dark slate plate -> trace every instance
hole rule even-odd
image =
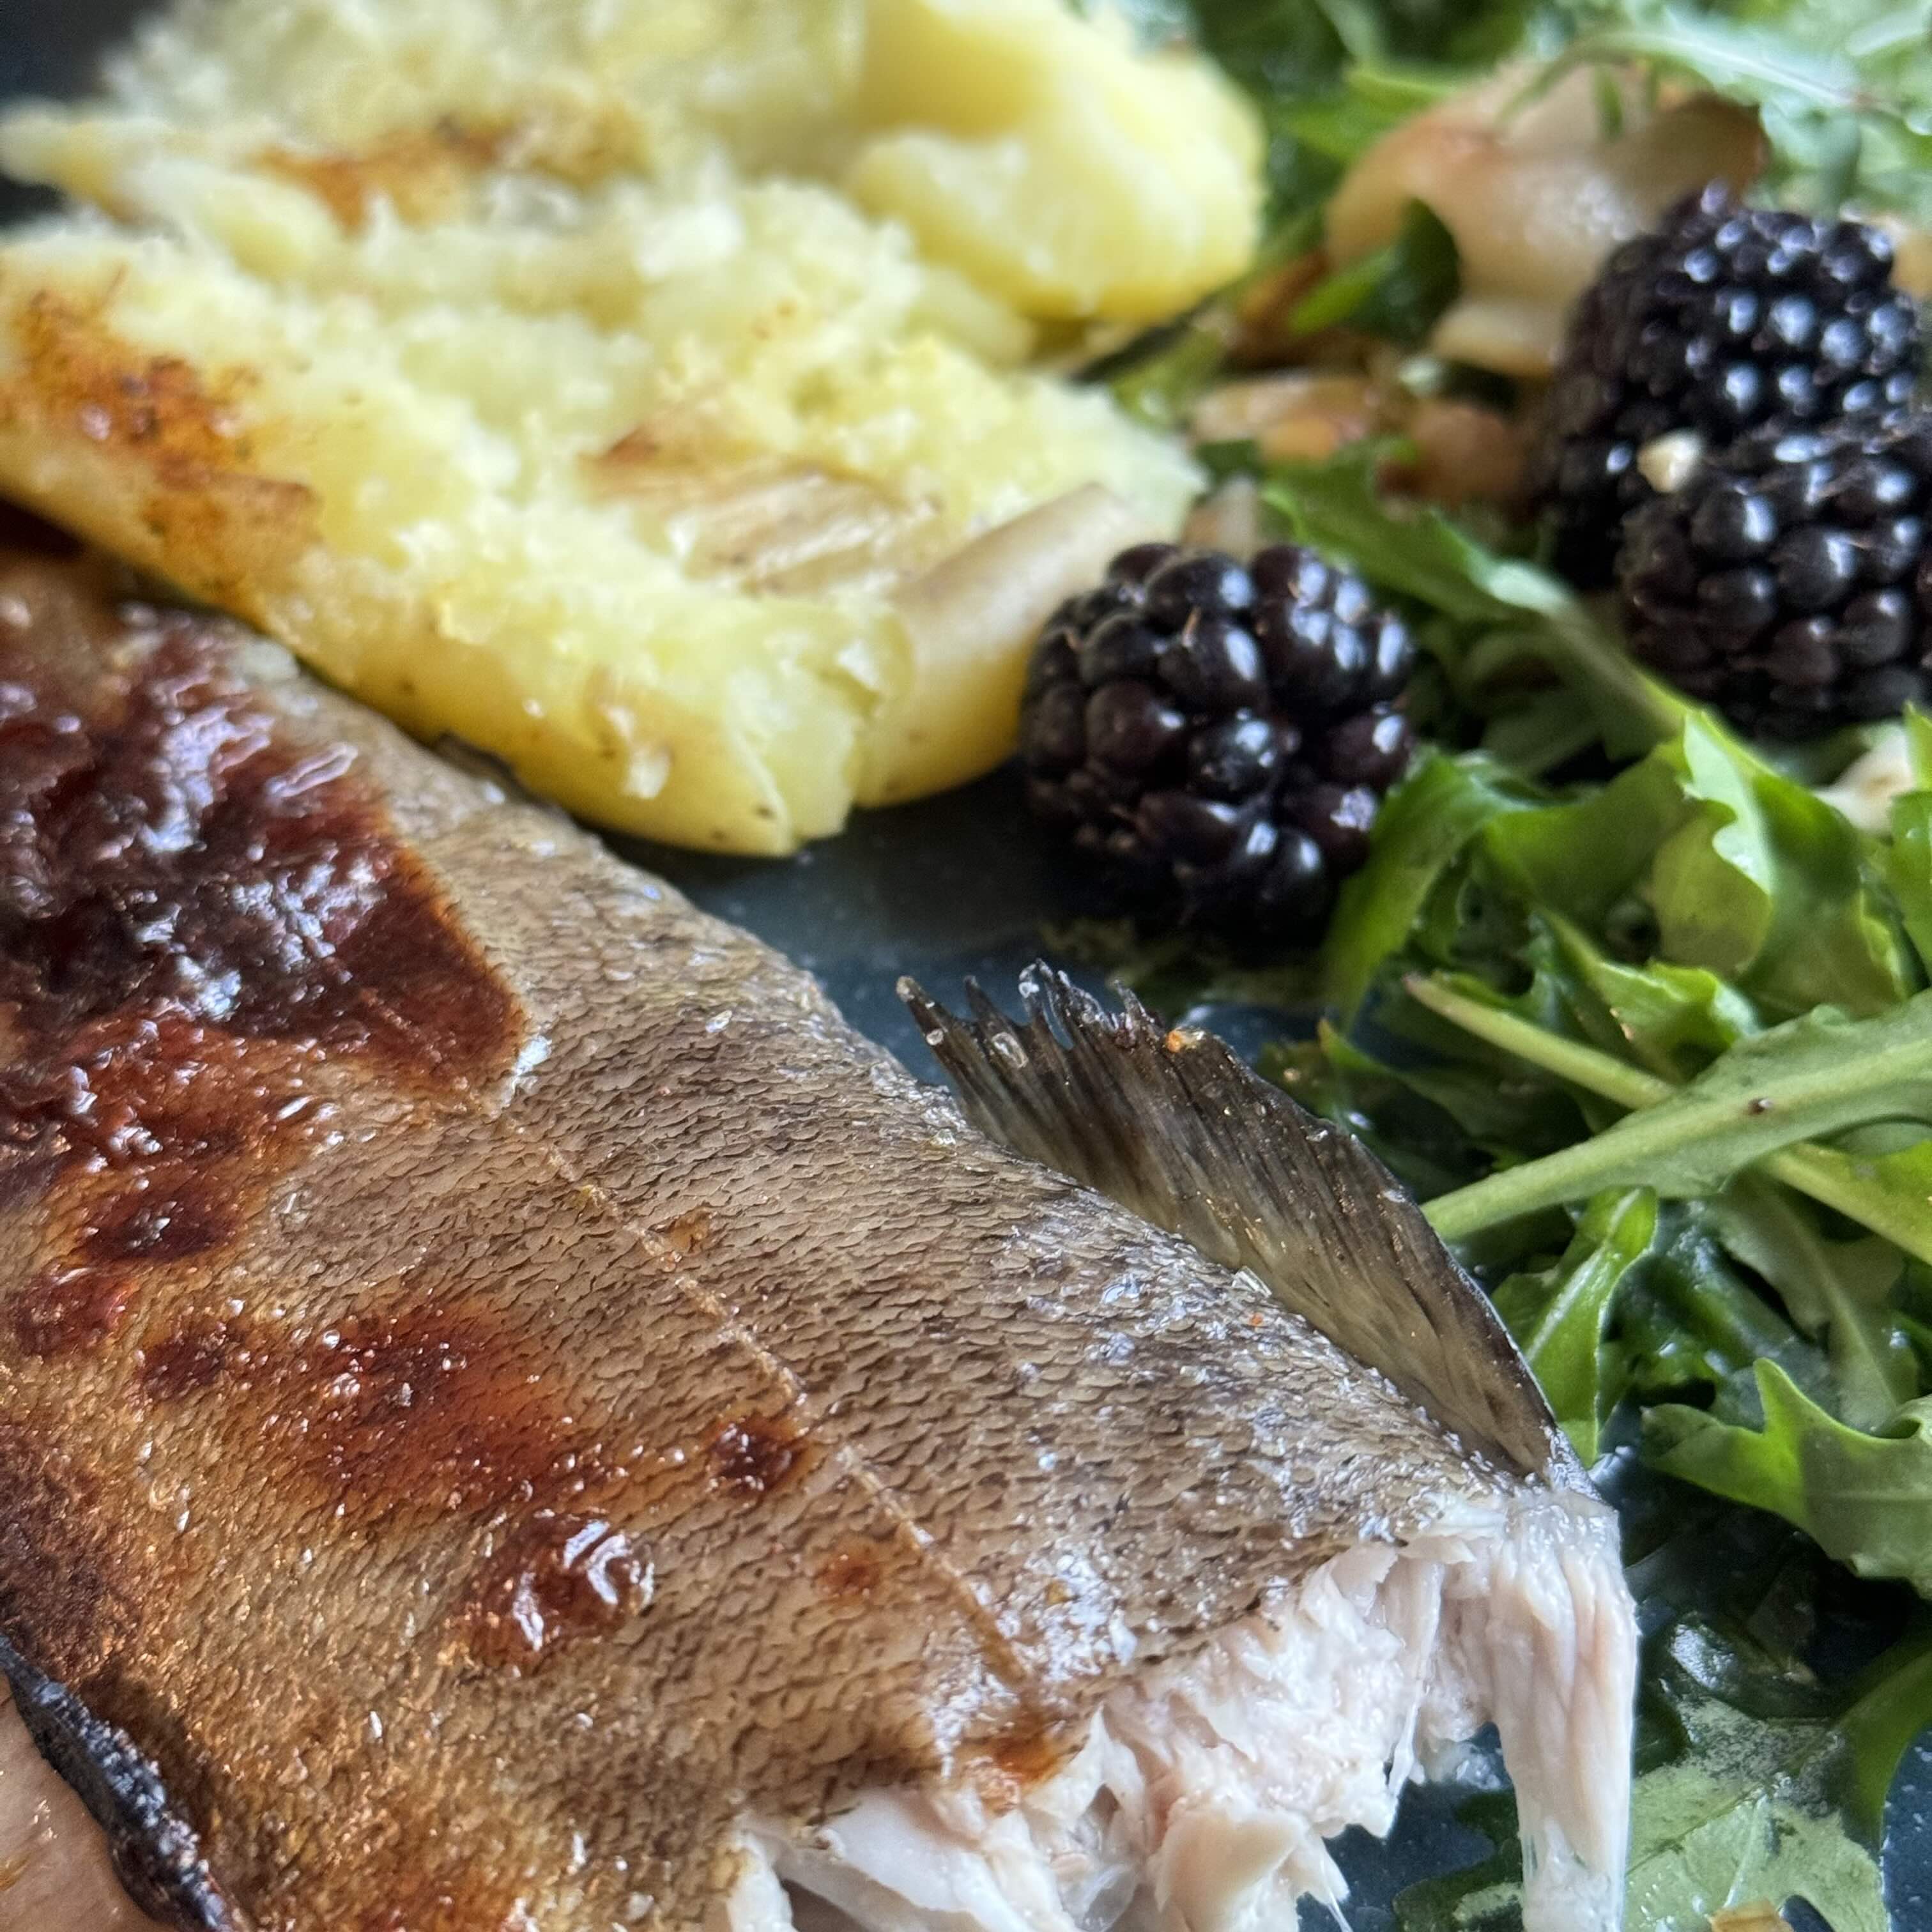
[[[1017,974],[1042,952],[1041,926],[1055,910],[1052,869],[1037,855],[1012,777],[1003,772],[962,792],[891,812],[860,814],[845,834],[785,862],[731,860],[630,844],[627,854],[673,880],[710,910],[749,928],[815,971],[852,1021],[924,1072],[930,1071],[922,1042],[894,994],[898,976],[911,973],[941,998],[954,999],[969,975],[1010,1003]],[[99,55],[148,8],[148,0],[0,0],[0,97],[69,94],[84,90]],[[1339,1848],[1353,1891],[1346,1921],[1352,1932],[1393,1932],[1388,1900],[1403,1886],[1481,1856],[1487,1843],[1454,1822],[1450,1793],[1420,1790],[1409,1795],[1396,1834],[1384,1844],[1352,1832]],[[1895,1932],[1932,1932],[1932,1733],[1910,1759],[1892,1795],[1886,1869]],[[46,199],[0,184],[0,219],[38,213]],[[1306,1908],[1306,1927],[1333,1925],[1325,1911]]]

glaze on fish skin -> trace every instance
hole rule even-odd
[[[917,1888],[957,1866],[958,1924],[1238,1929],[1266,1888],[1222,1898],[1214,1835],[1251,1814],[1275,1830],[1282,1882],[1330,1883],[1319,1837],[1382,1804],[1262,1763],[1219,1745],[1154,1802],[1174,1712],[1226,1726],[1228,1695],[1366,1644],[1392,1698],[1370,1778],[1481,1723],[1508,1656],[1544,1732],[1610,1752],[1604,1811],[1565,1796],[1552,1814],[1592,1874],[1587,1903],[1532,1908],[1548,1932],[1612,1924],[1629,1622],[1607,1517],[1594,1500],[1487,1462],[1275,1303],[1264,1287],[968,1130],[955,1106],[846,1028],[806,976],[568,827],[435,760],[231,627],[111,604],[95,566],[19,555],[0,561],[0,1630],[147,1759],[198,1842],[219,1906],[251,1932],[494,1932],[789,1923],[781,1878],[882,1929],[934,1922]],[[1088,1801],[1132,1787],[1147,1822],[1102,1839]],[[1515,1622],[1504,1574],[1532,1576],[1544,1622]],[[1070,1860],[1089,1874],[1079,1900],[1037,1891]]]

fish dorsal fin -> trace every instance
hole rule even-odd
[[[1487,1298],[1450,1256],[1412,1198],[1354,1136],[1318,1118],[1251,1072],[1216,1038],[1198,1030],[1168,1031],[1132,997],[1118,1015],[1042,964],[1021,979],[1027,1017],[1015,1022],[969,984],[970,1021],[950,1014],[907,980],[899,990],[979,1130],[1016,1153],[1058,1170],[1192,1244],[1216,1262],[1252,1271],[1281,1303],[1437,1417],[1469,1448],[1520,1472],[1577,1481],[1582,1474],[1532,1374]]]

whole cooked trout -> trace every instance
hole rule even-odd
[[[1386,1829],[1401,1787],[1493,1719],[1522,1798],[1532,1928],[1606,1932],[1618,1923],[1635,1636],[1614,1534],[1492,1316],[1372,1161],[1252,1083],[1213,1044],[1099,1013],[1047,981],[1021,1024],[915,1006],[982,1128],[846,1028],[806,975],[550,816],[416,748],[232,626],[113,599],[104,566],[22,550],[0,556],[0,1658],[18,1706],[0,1754],[0,1926],[58,1932],[137,1921],[250,1932],[783,1932],[796,1922],[900,1932],[1245,1932],[1343,1888],[1323,1841],[1352,1823]]]

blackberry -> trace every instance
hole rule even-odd
[[[1647,445],[1672,432],[1688,431],[1714,448],[1754,428],[1882,416],[1910,401],[1922,349],[1918,307],[1892,284],[1892,246],[1882,232],[1852,220],[1816,220],[1789,211],[1743,208],[1720,182],[1679,202],[1658,230],[1619,248],[1578,305],[1547,400],[1528,484],[1552,524],[1557,568],[1585,589],[1611,581],[1622,520],[1654,493],[1638,459]]]
[[[1407,626],[1376,604],[1361,579],[1292,544],[1263,549],[1248,566],[1216,551],[1147,544],[1116,557],[1102,585],[1064,605],[1043,632],[1029,669],[1021,737],[1030,806],[1094,865],[1115,895],[1150,918],[1257,934],[1313,934],[1327,916],[1337,881],[1361,864],[1382,798],[1409,761],[1414,737],[1397,707],[1415,657]]]
[[[1619,580],[1632,652],[1691,696],[1713,704],[1748,734],[1790,738],[1820,735],[1845,722],[1881,718],[1932,697],[1932,411],[1915,411],[1887,425],[1846,424],[1820,430],[1763,430],[1739,440],[1720,458],[1707,460],[1682,488],[1638,511],[1628,524]]]

